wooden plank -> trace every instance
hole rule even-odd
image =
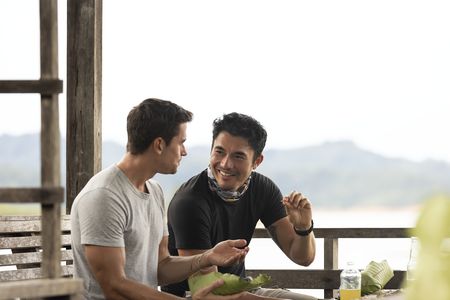
[[[62,278],[58,279],[46,279],[32,280],[21,282],[12,282],[0,283],[0,299],[25,298],[53,297],[60,296],[79,294],[82,289],[82,280],[71,278]]]
[[[324,238],[372,238],[406,238],[410,237],[410,228],[322,228],[318,233]]]
[[[315,228],[314,233],[316,238],[407,238],[411,236],[410,232],[411,228]],[[257,228],[254,233],[253,237],[258,238],[270,238],[270,237],[265,228]]]
[[[0,215],[0,221],[29,221],[40,220],[41,218],[41,216],[31,215],[33,216],[16,216]]]
[[[40,218],[31,219],[27,221],[15,220],[7,220],[0,218],[0,235],[6,233],[16,233],[19,235],[25,233],[36,233],[41,231],[41,223]],[[61,221],[61,231],[70,231],[70,220],[67,218],[63,218]]]
[[[10,266],[24,264],[37,263],[41,263],[42,259],[42,252],[27,252],[25,253],[20,253],[8,254],[0,255],[0,266]],[[62,250],[61,253],[61,261],[66,261],[73,262],[73,255],[72,250]]]
[[[27,268],[29,269],[24,269],[5,271],[0,271],[0,281],[15,281],[35,279],[43,278],[45,277],[43,273],[41,268]],[[60,266],[61,270],[61,275],[65,277],[73,277],[73,271],[74,265],[66,265],[64,266]],[[51,279],[56,281],[56,278]]]
[[[0,234],[9,233],[14,233],[18,235],[20,235],[24,233],[33,233],[40,232],[41,230],[41,223],[39,219],[38,220],[22,221],[6,221],[0,220]]]
[[[61,187],[43,187],[41,188],[0,188],[0,203],[41,203],[46,204],[59,203],[63,202],[64,189]]]
[[[42,241],[41,236],[26,236],[24,237],[4,237],[0,238],[0,249],[18,249],[23,248],[42,247]],[[62,235],[61,245],[67,246],[70,245],[71,239],[71,238],[70,234],[64,234],[66,235]]]
[[[63,92],[63,84],[62,80],[54,79],[43,79],[39,80],[0,80],[0,93],[27,93],[50,94],[57,94]]]
[[[67,159],[66,182],[67,191],[66,198],[66,212],[69,214],[74,199],[91,177],[101,170],[101,144],[102,140],[101,121],[102,53],[102,0],[68,0],[67,7],[67,46],[67,140],[66,155]]]
[[[10,215],[12,216],[4,215],[0,215],[0,221],[27,221],[40,220],[41,218],[41,216],[39,215],[27,216],[18,216]],[[70,215],[63,214],[62,216],[61,214],[61,218],[64,222],[66,220],[70,221]]]
[[[271,275],[271,281],[268,285],[268,287],[272,287],[276,286],[284,288],[313,289],[334,289],[339,287],[339,282],[340,270],[318,270],[312,269],[290,270],[256,270],[246,270],[246,275],[254,277],[261,273]]]
[[[342,270],[319,270],[313,269],[291,270],[277,270],[260,269],[256,270],[246,270],[246,275],[254,277],[262,273],[270,275],[272,279],[268,286],[276,286],[284,288],[309,289],[327,289],[331,290],[335,289],[339,289],[340,281],[340,274]],[[394,276],[385,286],[386,289],[396,289],[400,288],[406,271],[394,271]]]

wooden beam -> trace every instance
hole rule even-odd
[[[31,93],[46,94],[44,95],[63,93],[63,84],[62,80],[54,79],[42,79],[40,80],[0,80],[0,93]]]
[[[307,289],[322,289],[327,290],[339,289],[340,281],[340,274],[342,270],[316,270],[312,269],[294,270],[279,270],[259,269],[257,270],[246,270],[246,275],[249,276],[255,277],[259,274],[268,274],[272,279],[268,286],[269,287],[276,286],[284,288]],[[398,289],[402,283],[405,275],[405,271],[394,271],[394,276],[385,286],[386,289]]]
[[[338,242],[339,240],[335,238],[331,239],[329,238],[325,238],[324,241],[324,269],[327,270],[334,270],[338,269]],[[335,297],[333,289],[325,289],[324,292],[324,297],[327,298],[333,298]]]
[[[41,186],[46,187],[51,187],[60,186],[60,143],[58,94],[41,94]],[[41,209],[42,223],[43,254],[41,267],[44,278],[56,278],[60,277],[61,271],[61,255],[60,250],[61,238],[60,234],[61,230],[61,206],[59,201],[54,203],[42,203]],[[57,0],[40,0],[40,53],[41,79],[53,79],[58,78],[58,33]],[[63,199],[63,195],[61,195],[61,203]]]
[[[0,219],[0,234],[5,233],[12,233],[16,232],[27,233],[35,233],[41,231],[41,216],[33,216],[37,218],[30,218],[25,222],[18,220],[14,220],[15,216],[2,216]],[[70,231],[70,220],[64,215],[61,222],[62,231]]]
[[[41,138],[40,142],[41,146],[41,185],[45,187],[53,187],[61,185],[60,180],[60,142],[58,94],[43,94],[41,97]],[[58,34],[57,29],[58,25],[57,10],[57,0],[40,0],[40,32],[41,78],[45,80],[55,80],[58,76]]]
[[[42,271],[42,268],[23,268],[23,269],[3,271],[0,272],[0,282],[7,281],[16,281],[20,280],[24,281],[25,280],[40,279],[45,277]],[[61,275],[64,277],[73,277],[74,268],[73,264],[69,265],[65,265],[61,266]],[[22,265],[18,265],[19,268]],[[36,299],[35,297],[31,299]],[[18,298],[13,298],[16,299]]]
[[[16,253],[5,255],[0,255],[0,265],[3,266],[7,265],[14,266],[23,264],[27,264],[42,263],[42,252],[25,252],[23,253]],[[72,250],[67,250],[65,251],[61,251],[61,261],[68,261],[73,262],[73,255]],[[0,275],[2,271],[1,270]]]
[[[411,228],[318,228],[313,230],[316,238],[379,238],[406,238],[411,237]],[[253,237],[260,238],[270,238],[270,237],[265,228],[257,228],[254,233]]]
[[[0,188],[0,203],[42,203],[46,204],[59,203],[63,202],[64,189],[61,187],[44,187],[42,188]]]
[[[279,270],[259,269],[257,270],[246,270],[246,275],[254,278],[259,274],[266,274],[271,276],[271,282],[266,286],[271,287],[277,286],[282,288],[313,289],[334,289],[339,287],[340,275],[341,270],[310,270],[312,269],[304,270]]]
[[[43,277],[48,278],[57,278],[61,276],[61,252],[60,248],[61,242],[61,207],[60,203],[54,203],[50,204],[41,204],[41,213],[42,217],[41,221],[42,233],[41,231],[42,239],[42,244],[43,254],[41,266]]]
[[[54,297],[58,296],[75,295],[79,293],[82,289],[82,279],[64,278],[58,279],[44,279],[9,282],[0,282],[0,299],[27,298]]]
[[[3,237],[0,241],[0,249],[8,249],[23,248],[38,247],[42,247],[42,236],[25,236],[7,237]],[[70,234],[62,235],[61,242],[58,246],[67,246],[71,244],[71,238]]]
[[[67,15],[68,22],[67,51],[67,145],[66,181],[67,195],[66,212],[69,214],[74,199],[92,176],[101,170],[101,144],[102,140],[101,121],[102,45],[102,0],[68,0]]]

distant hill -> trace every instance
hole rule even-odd
[[[450,164],[444,162],[431,160],[418,163],[402,159],[391,159],[359,148],[349,140],[339,142],[330,142],[315,146],[286,150],[271,149],[264,152],[265,159],[257,171],[270,177],[277,183],[285,195],[294,189],[300,191],[309,197],[316,207],[341,208],[356,206],[406,206],[418,204],[426,198],[437,193],[450,193]],[[39,160],[39,135],[8,136],[3,134],[0,138],[0,186],[38,186],[40,181]],[[188,149],[188,156],[183,159],[177,175],[157,175],[156,178],[164,188],[168,200],[181,183],[206,168],[209,157],[209,146],[193,147]],[[108,166],[118,161],[125,151],[125,147],[113,142],[103,142],[103,167]],[[62,174],[65,174],[65,158],[62,154]],[[62,153],[65,153],[65,141],[62,140]]]

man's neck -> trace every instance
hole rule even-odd
[[[119,163],[117,163],[117,167],[127,176],[130,181],[139,191],[144,192],[148,192],[146,188],[145,182],[156,174],[153,167],[145,156],[141,155],[133,155],[127,152]]]

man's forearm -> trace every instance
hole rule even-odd
[[[290,258],[299,265],[306,266],[310,265],[313,261],[315,257],[315,250],[316,252],[314,232],[312,232],[307,236],[297,236],[292,243],[289,253]]]
[[[211,265],[207,260],[207,255],[205,251],[203,253],[191,256],[169,256],[160,262],[158,268],[158,278],[159,284],[163,285],[173,283],[179,282],[189,277],[189,276],[203,268],[211,266]]]

